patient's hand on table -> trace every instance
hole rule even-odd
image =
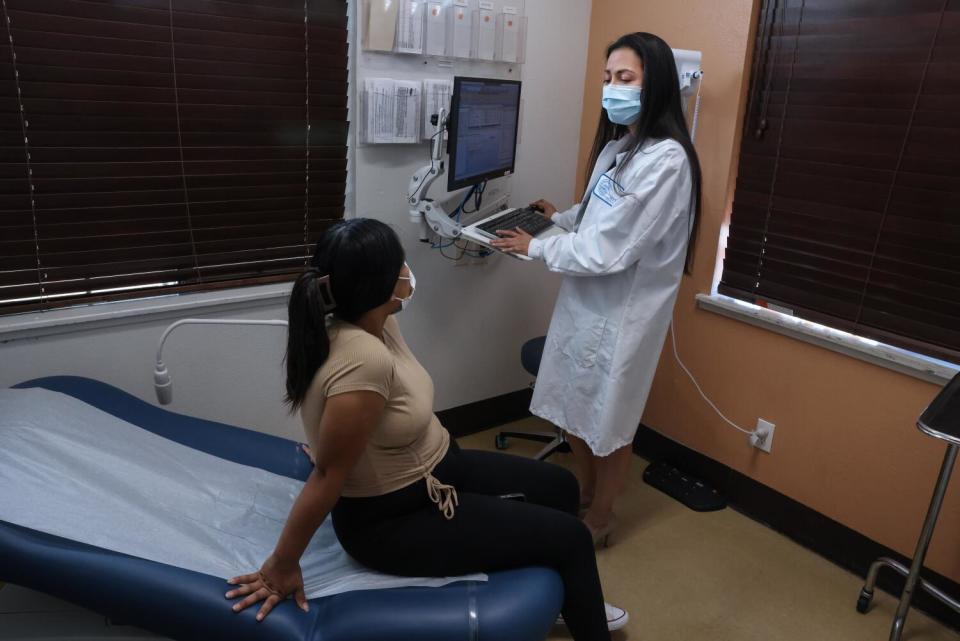
[[[283,562],[271,555],[259,572],[231,578],[227,582],[238,587],[227,592],[225,596],[229,599],[246,597],[232,606],[233,612],[239,612],[262,601],[263,603],[256,617],[257,621],[262,621],[278,603],[292,596],[303,611],[308,613],[309,607],[305,594],[301,569],[297,561],[292,564]]]

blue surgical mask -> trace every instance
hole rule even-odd
[[[602,107],[606,110],[611,122],[621,125],[630,125],[638,120],[641,108],[641,88],[633,85],[618,85],[608,84],[603,87]]]

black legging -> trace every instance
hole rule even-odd
[[[562,614],[575,641],[604,641],[610,639],[592,539],[586,526],[578,519],[579,489],[576,478],[564,468],[544,462],[493,452],[462,450],[451,440],[450,450],[434,470],[434,477],[457,488],[459,503],[453,519],[447,521],[427,495],[425,480],[386,495],[364,498],[341,497],[333,511],[333,526],[343,547],[357,561],[377,571],[406,576],[449,576],[537,565],[555,568],[561,575],[565,591]],[[498,498],[509,493],[524,493],[526,502]]]

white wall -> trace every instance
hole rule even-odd
[[[175,411],[249,427],[298,439],[302,431],[297,420],[287,415],[282,403],[282,359],[285,337],[283,328],[215,327],[186,327],[172,334],[163,355],[172,375],[175,402],[169,407]],[[156,343],[164,329],[178,317],[220,317],[265,319],[286,317],[283,296],[262,301],[202,307],[193,305],[176,312],[137,314],[116,324],[96,322],[75,328],[53,328],[57,333],[6,340],[0,332],[0,386],[4,387],[33,378],[62,374],[84,376],[104,381],[155,403],[152,380]],[[143,310],[144,304],[117,303],[114,308]],[[95,307],[100,314],[111,306],[101,305]],[[190,299],[184,296],[178,302]]]
[[[413,147],[360,147],[353,161],[355,215],[375,217],[391,224],[400,234],[419,282],[414,303],[399,318],[408,342],[435,380],[439,410],[521,389],[530,381],[519,366],[519,348],[526,339],[545,333],[559,281],[539,264],[527,264],[504,257],[493,257],[481,265],[455,266],[417,240],[417,228],[408,220],[404,195],[410,174],[427,158],[425,145]],[[516,174],[512,181],[512,204],[523,204],[544,196],[562,207],[573,203],[591,0],[525,0],[529,20],[526,64],[522,66],[524,102]],[[175,383],[173,410],[297,438],[300,426],[281,406],[283,331],[272,328],[187,329],[175,334],[164,354]],[[86,329],[4,334],[10,318],[0,320],[0,387],[39,376],[74,374],[100,379],[152,401],[152,364],[156,340],[172,318],[205,315],[217,317],[285,318],[285,301],[275,297],[256,302],[181,310],[158,316],[133,316],[111,324],[82,325]],[[354,57],[359,75],[376,70],[376,58],[364,54]],[[153,302],[96,307],[96,312],[149,307]],[[405,64],[422,69],[423,59],[410,59]],[[450,69],[438,69],[438,75],[451,75]]]
[[[438,408],[455,406],[524,388],[530,379],[519,366],[519,349],[525,340],[545,333],[559,281],[542,267],[496,254],[480,264],[458,267],[418,240],[419,227],[410,223],[404,198],[411,173],[430,161],[425,146],[378,146],[358,147],[355,192],[357,216],[376,217],[394,226],[402,239],[418,281],[415,301],[399,318],[407,341],[435,380]],[[522,117],[515,177],[491,182],[484,201],[494,202],[501,182],[510,181],[511,205],[523,205],[544,196],[559,206],[573,204],[590,9],[588,0],[527,0],[528,30],[526,63],[505,74],[503,65],[454,63],[453,69],[417,58],[406,59],[363,52],[357,59],[359,79],[390,74],[411,78],[490,74],[495,67],[501,77],[522,77]],[[443,198],[445,175],[432,186],[431,197]]]

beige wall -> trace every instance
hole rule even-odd
[[[752,428],[760,416],[777,424],[771,456],[749,447],[744,436],[724,424],[701,399],[666,349],[643,421],[670,438],[707,455],[900,552],[911,555],[943,455],[943,445],[915,430],[915,419],[938,389],[931,384],[695,308],[694,295],[711,290],[721,226],[729,217],[729,195],[736,172],[736,160],[757,7],[752,0],[594,0],[592,12],[579,176],[582,172],[598,117],[605,46],[626,31],[647,31],[660,35],[674,48],[702,50],[705,73],[701,116],[696,144],[703,168],[704,207],[693,278],[684,279],[675,314],[681,356],[707,393],[734,422]],[[926,565],[960,581],[960,481],[955,480],[947,497]]]

